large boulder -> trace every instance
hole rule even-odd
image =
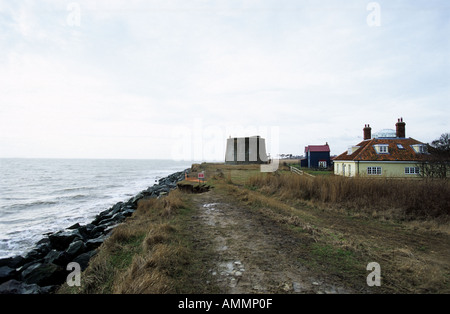
[[[23,265],[24,263],[24,259],[23,257],[19,255],[19,256],[4,258],[0,259],[0,267],[5,266],[7,266],[14,269],[19,267]]]
[[[81,254],[74,259],[73,261],[78,263],[79,264],[82,271],[84,271],[87,267],[91,258],[98,252],[94,249],[94,250],[89,251]]]
[[[94,238],[96,238],[102,235],[107,226],[105,225],[97,225],[99,226],[95,226],[95,228],[93,228],[91,232],[91,236]]]
[[[123,206],[123,202],[119,202],[117,203],[112,207],[110,211],[110,215],[112,216],[119,212],[119,210],[120,212]]]
[[[58,285],[62,283],[66,277],[67,273],[63,267],[52,263],[38,263],[31,266],[22,272],[22,277],[23,281],[29,284],[36,284],[40,286]]]
[[[0,269],[0,283],[7,281],[14,278],[15,277],[17,272],[16,271],[15,269],[11,268],[8,266],[1,266]]]
[[[131,203],[135,206],[137,206],[137,202],[145,196],[141,191],[140,193],[135,196],[134,197],[130,199]]]
[[[97,248],[103,243],[106,238],[106,236],[104,235],[102,235],[98,237],[93,239],[90,239],[85,243],[87,251],[88,250],[92,250]]]
[[[68,265],[66,264],[69,263],[70,256],[65,252],[67,251],[60,251],[53,249],[44,257],[43,261],[46,263],[51,263],[62,266]]]
[[[0,294],[39,294],[43,293],[43,289],[36,284],[29,284],[19,281],[12,279],[0,285]]]
[[[77,256],[85,252],[86,250],[86,246],[82,240],[75,240],[75,241],[71,243],[65,252],[66,252],[69,257],[69,258]]]
[[[23,264],[36,261],[42,259],[52,248],[52,246],[49,239],[48,238],[44,238],[39,241],[36,244],[35,248],[28,252],[25,257],[22,263]]]
[[[51,244],[54,249],[59,250],[63,250],[67,249],[70,244],[71,243],[76,239],[83,239],[83,237],[81,234],[78,229],[73,229],[75,230],[60,231],[53,234],[49,235],[49,239]]]

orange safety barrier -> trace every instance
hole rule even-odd
[[[198,182],[199,180],[197,176],[197,175],[194,177],[190,177],[186,174],[188,173],[185,173],[185,180],[188,181],[194,182]],[[201,181],[205,182],[206,180],[206,178]]]

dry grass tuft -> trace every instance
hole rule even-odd
[[[146,251],[150,251],[153,247],[156,243],[157,244],[163,243],[169,241],[170,235],[171,233],[175,231],[174,227],[167,223],[163,223],[161,224],[156,226],[149,231],[145,238],[143,242],[143,249]]]
[[[125,294],[164,293],[170,292],[170,281],[165,274],[148,269],[148,260],[144,256],[138,255],[133,258],[132,264],[125,273],[123,273],[117,281],[118,281],[114,288],[113,293]]]
[[[115,288],[113,293],[150,293],[154,294],[167,293],[176,293],[171,279],[177,276],[177,273],[181,272],[183,266],[189,263],[189,254],[186,249],[180,246],[173,246],[162,243],[158,243],[153,245],[151,250],[147,254],[135,256],[131,265],[126,272],[121,275]]]
[[[187,276],[185,266],[189,264],[192,254],[180,241],[178,231],[177,218],[178,210],[184,207],[183,194],[177,190],[173,190],[167,195],[158,199],[143,199],[139,201],[137,210],[133,214],[126,222],[114,228],[110,236],[99,248],[99,252],[90,262],[89,266],[82,275],[82,287],[75,289],[62,289],[59,293],[176,293],[179,288],[176,283],[180,277],[182,282]]]
[[[318,176],[313,178],[291,174],[280,175],[270,174],[261,174],[248,178],[247,183],[250,187],[257,188],[266,195],[278,195],[285,199],[296,199],[336,205],[361,213],[371,216],[403,220],[434,218],[444,218],[450,216],[450,186],[447,180],[442,181],[438,180],[431,181],[421,180],[378,179],[362,178],[347,178],[339,176]]]
[[[183,207],[184,203],[183,198],[183,193],[178,190],[173,190],[169,195],[164,198],[163,199],[163,205],[164,211],[163,209],[162,214],[164,217],[168,217],[172,215],[176,214],[178,209]]]

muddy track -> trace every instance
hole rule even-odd
[[[192,218],[192,222],[197,230],[195,234],[196,242],[208,246],[212,253],[206,262],[210,265],[211,278],[222,293],[349,293],[355,292],[339,282],[334,282],[329,278],[324,278],[311,272],[299,262],[301,240],[294,237],[266,218],[254,214],[233,203],[227,202],[225,198],[213,191],[193,195],[192,199],[196,213]]]

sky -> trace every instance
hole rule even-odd
[[[386,128],[394,129],[398,118],[402,117],[406,124],[406,136],[427,143],[450,131],[450,3],[446,0],[401,1],[323,0],[202,0],[192,1],[86,0],[72,1],[50,0],[0,0],[0,157],[41,158],[108,158],[224,161],[227,137],[261,135],[266,139],[268,152],[273,156],[279,153],[302,155],[306,145],[330,144],[331,154],[337,155],[362,141],[364,124],[370,124],[373,133]]]

